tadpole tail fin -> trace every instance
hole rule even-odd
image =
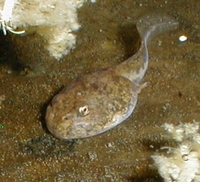
[[[165,32],[176,29],[178,26],[178,22],[172,17],[168,15],[156,13],[150,13],[152,14],[145,15],[140,18],[137,22],[136,26],[141,38],[144,43],[146,43],[151,39]]]
[[[140,48],[137,53],[116,67],[117,74],[127,78],[133,82],[139,84],[144,76],[146,72],[148,65],[148,61],[149,61],[147,45],[148,41],[158,35],[167,31],[173,30],[178,27],[178,23],[173,17],[163,14],[156,13],[152,13],[141,17],[137,22],[136,26],[138,31],[141,38],[141,44]]]
[[[178,27],[178,23],[174,18],[170,16],[165,14],[151,13],[152,14],[145,15],[140,18],[137,22],[136,26],[139,34],[142,40],[141,42],[141,46],[139,51],[143,58],[143,65],[140,69],[138,73],[138,77],[139,78],[135,79],[135,82],[139,83],[142,79],[144,75],[146,72],[148,66],[149,58],[147,45],[150,39],[152,39],[157,36],[165,32],[176,29]]]

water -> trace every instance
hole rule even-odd
[[[0,181],[126,181],[162,181],[157,172],[151,166],[152,162],[150,156],[160,147],[172,144],[170,139],[166,137],[164,132],[160,127],[164,122],[173,123],[199,121],[200,115],[199,105],[200,101],[199,94],[200,90],[199,81],[200,76],[199,29],[199,12],[198,1],[156,1],[149,1],[143,0],[137,1],[127,0],[123,1],[115,0],[100,0],[96,3],[85,5],[79,12],[79,19],[83,28],[77,33],[77,47],[71,54],[59,63],[48,58],[42,50],[41,45],[36,44],[40,38],[35,35],[28,37],[13,37],[15,43],[10,42],[1,47],[1,51],[0,80],[0,125],[6,127],[1,129],[1,140]],[[180,23],[180,29],[176,32],[168,33],[154,39],[149,45],[150,63],[143,81],[149,83],[140,95],[138,104],[133,115],[124,123],[104,134],[91,138],[67,142],[57,140],[48,133],[44,124],[44,117],[46,106],[55,94],[62,88],[75,78],[96,70],[116,65],[123,61],[135,53],[139,47],[140,40],[135,27],[136,20],[142,15],[155,10],[174,16]],[[28,56],[30,61],[38,55],[38,63],[47,74],[34,73],[30,70],[28,64],[23,67],[24,71],[19,75],[10,59],[13,48],[22,64]],[[187,41],[181,42],[177,39],[183,34],[189,37]],[[4,62],[6,57],[10,62]],[[39,65],[33,62],[33,67]],[[39,45],[41,50],[36,50]]]

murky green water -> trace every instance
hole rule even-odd
[[[166,122],[175,124],[182,122],[200,121],[200,42],[200,10],[197,4],[199,0],[187,1],[179,0],[175,1],[119,0],[100,0],[93,4],[86,4],[79,10],[79,18],[82,28],[77,33],[77,45],[74,51],[59,62],[48,57],[48,53],[42,49],[42,42],[38,43],[39,36],[35,35],[24,37],[9,36],[5,38],[1,34],[0,95],[0,136],[1,142],[0,149],[1,153],[0,164],[0,181],[5,182],[10,181],[14,182],[25,181],[79,181],[83,182],[96,181],[117,181],[130,182],[147,181],[162,181],[157,172],[152,165],[151,155],[160,147],[170,145],[170,141],[160,126]],[[115,65],[123,61],[136,52],[139,46],[139,41],[135,26],[137,19],[144,14],[157,10],[175,16],[180,23],[180,28],[175,32],[167,33],[151,41],[149,45],[150,65],[143,81],[149,83],[139,96],[139,101],[132,116],[119,126],[101,135],[95,137],[73,141],[61,141],[55,138],[46,130],[44,118],[46,106],[55,94],[73,79],[90,72]],[[183,34],[189,37],[187,41],[181,42],[177,39]],[[20,65],[23,71],[16,69]]]

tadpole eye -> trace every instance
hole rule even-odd
[[[63,122],[64,121],[67,121],[69,118],[66,116],[62,117]]]
[[[78,111],[80,115],[85,116],[89,114],[89,109],[87,105],[84,106],[79,108]]]

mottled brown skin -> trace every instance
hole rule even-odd
[[[138,52],[130,58],[121,64],[103,71],[94,72],[94,73],[86,75],[76,80],[64,88],[59,94],[55,96],[51,103],[48,107],[46,113],[46,123],[49,130],[55,137],[62,139],[73,139],[89,137],[102,133],[116,126],[128,118],[133,111],[136,105],[139,92],[145,85],[140,83],[143,77],[146,72],[148,64],[148,57],[147,42],[150,37],[167,30],[174,28],[177,24],[171,17],[165,16],[158,17],[157,15],[144,16],[138,21],[137,28],[142,40],[141,46]]]
[[[123,77],[117,75],[113,69],[108,69],[110,70],[96,72],[92,74],[83,77],[77,80],[63,90],[53,99],[52,104],[48,107],[47,112],[46,119],[48,122],[48,128],[56,137],[64,139],[78,138],[82,138],[99,134],[117,125],[120,118],[126,119],[131,113],[137,101],[137,96],[140,90],[140,86],[134,84],[129,80]],[[85,115],[81,114],[78,109],[84,106],[88,106],[89,113]]]

